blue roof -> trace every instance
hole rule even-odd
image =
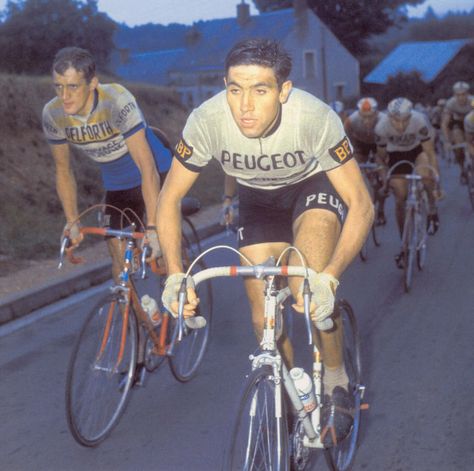
[[[435,79],[437,76],[465,45],[472,42],[471,39],[459,40],[437,41],[403,43],[398,46],[387,56],[364,78],[364,82],[368,83],[383,84],[387,83],[389,77],[402,73],[409,73],[414,71],[418,71],[424,81],[428,83]]]
[[[131,55],[127,63],[118,65],[115,72],[121,77],[130,81],[138,81],[143,80],[146,76],[146,82],[150,81],[156,83],[165,83],[167,80],[167,72],[172,64],[180,60],[184,53],[185,49],[168,50],[148,52]]]
[[[293,8],[276,11],[255,16],[251,16],[245,25],[240,26],[236,17],[218,20],[195,22],[194,27],[200,35],[200,39],[193,45],[188,46],[184,55],[172,68],[173,71],[189,72],[207,69],[222,71],[226,54],[235,43],[246,38],[257,37],[264,37],[281,40],[289,34],[294,26],[295,21]]]
[[[248,21],[243,26],[239,25],[236,17],[206,21],[200,21],[194,24],[192,28],[197,34],[195,42],[182,49],[165,50],[136,54],[132,54],[128,62],[117,66],[116,73],[124,79],[151,82],[159,84],[166,84],[169,78],[169,72],[192,73],[215,70],[217,72],[223,71],[225,57],[229,49],[238,41],[251,37],[268,37],[280,41],[286,37],[295,26],[294,9],[291,8],[249,17]]]

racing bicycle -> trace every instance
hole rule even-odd
[[[472,157],[469,151],[466,143],[452,145],[452,150],[461,149],[464,156],[463,161],[462,174],[467,188],[469,200],[472,208],[474,211],[474,173],[473,162]]]
[[[141,305],[139,294],[139,276],[144,279],[147,273],[147,257],[148,251],[146,243],[138,244],[144,237],[143,232],[136,232],[133,227],[119,230],[87,226],[80,229],[83,235],[92,234],[117,238],[125,244],[120,281],[114,284],[97,302],[87,315],[73,347],[67,372],[66,385],[66,413],[69,430],[77,442],[84,446],[91,447],[97,446],[111,433],[124,412],[134,386],[143,386],[147,372],[155,371],[167,358],[172,373],[176,379],[182,382],[188,381],[195,375],[204,355],[209,339],[212,315],[212,292],[210,284],[202,285],[198,294],[201,299],[197,312],[206,319],[206,326],[199,329],[190,329],[180,314],[176,319],[161,306],[161,294],[166,273],[163,267],[155,261],[150,262],[151,268],[158,278],[154,284],[159,308],[152,321]],[[192,233],[183,234],[183,264],[189,268],[197,242],[191,246]],[[66,236],[61,245],[61,266],[66,256],[72,263],[79,263]],[[202,269],[206,267],[201,257],[195,267]]]
[[[280,265],[281,256],[277,262],[272,258],[262,265],[253,265],[247,260],[248,265],[206,268],[192,276],[195,285],[216,277],[229,276],[254,277],[264,280],[265,286],[264,330],[259,352],[250,355],[251,371],[247,376],[232,432],[230,444],[226,453],[224,470],[267,470],[280,471],[292,469],[302,470],[311,469],[317,450],[322,451],[331,471],[348,470],[353,461],[357,447],[363,397],[365,388],[361,383],[360,343],[356,321],[352,308],[347,301],[339,300],[334,309],[338,314],[336,322],[344,328],[344,358],[350,381],[350,391],[354,398],[353,425],[349,434],[344,440],[330,448],[325,448],[322,442],[325,435],[334,433],[327,427],[321,430],[320,419],[320,407],[323,395],[322,386],[322,376],[324,372],[321,355],[313,339],[314,332],[309,314],[310,285],[305,292],[305,318],[308,335],[309,353],[312,360],[312,374],[318,406],[313,412],[306,412],[294,383],[283,361],[277,343],[283,328],[283,303],[290,295],[289,287],[277,288],[278,280],[290,276],[299,276],[308,279],[311,269],[301,266],[290,266]],[[183,282],[182,295],[184,299],[186,286]],[[221,248],[234,249],[226,246],[217,246]]]

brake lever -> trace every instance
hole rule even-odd
[[[62,241],[61,243],[60,252],[59,263],[57,269],[61,269],[64,264],[64,261],[66,254],[67,249],[71,246],[71,241],[69,237],[65,236]]]

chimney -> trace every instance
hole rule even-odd
[[[245,3],[245,0],[241,0],[243,1],[241,3],[237,5],[237,21],[239,25],[239,26],[243,27],[249,21],[250,17],[250,9],[249,5]]]

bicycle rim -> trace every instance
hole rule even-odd
[[[353,463],[357,446],[360,427],[361,383],[361,369],[360,342],[358,329],[354,313],[350,305],[347,301],[342,300],[338,303],[338,307],[344,332],[344,360],[347,373],[349,377],[349,386],[354,396],[354,421],[351,432],[342,442],[335,446],[324,450],[325,457],[331,470],[338,471],[346,471],[350,469]]]
[[[426,224],[428,211],[427,208],[427,203],[426,196],[425,194],[420,203],[420,210],[417,216],[418,218],[416,226],[417,239],[416,242],[417,244],[416,257],[418,269],[421,270],[424,268],[426,262],[427,250],[427,228]]]
[[[470,201],[472,209],[474,210],[474,173],[470,167],[467,172],[467,186],[468,194]]]
[[[204,356],[208,344],[212,322],[213,301],[212,288],[210,282],[201,283],[197,288],[197,294],[200,301],[196,311],[196,315],[206,318],[206,326],[200,329],[191,329],[185,328],[184,338],[174,345],[173,355],[169,357],[169,362],[172,373],[176,379],[182,382],[188,381],[195,375],[200,364]],[[204,262],[200,260],[197,265],[197,272],[205,268]],[[172,327],[176,325],[176,320],[170,318]]]
[[[403,245],[404,249],[404,279],[405,291],[408,292],[410,291],[412,285],[413,275],[413,269],[416,246],[416,242],[414,239],[414,227],[413,212],[410,212],[407,216],[405,223],[406,227],[404,229],[404,241]]]
[[[120,302],[119,296],[108,296],[98,303],[88,315],[73,349],[68,369],[66,383],[66,412],[68,425],[73,437],[83,446],[96,446],[106,438],[118,421],[125,409],[129,396],[135,372],[137,348],[137,329],[135,315],[130,311],[127,321],[128,325],[120,363],[119,361],[122,337],[122,329],[124,318],[122,311],[125,305]]]
[[[226,470],[236,470],[255,471],[260,470],[289,471],[289,442],[285,409],[283,399],[276,405],[276,388],[271,367],[265,366],[253,371],[249,376],[242,396],[233,430],[231,443],[226,461]],[[279,411],[278,418],[276,411],[278,407]],[[282,388],[281,382],[278,387]]]

